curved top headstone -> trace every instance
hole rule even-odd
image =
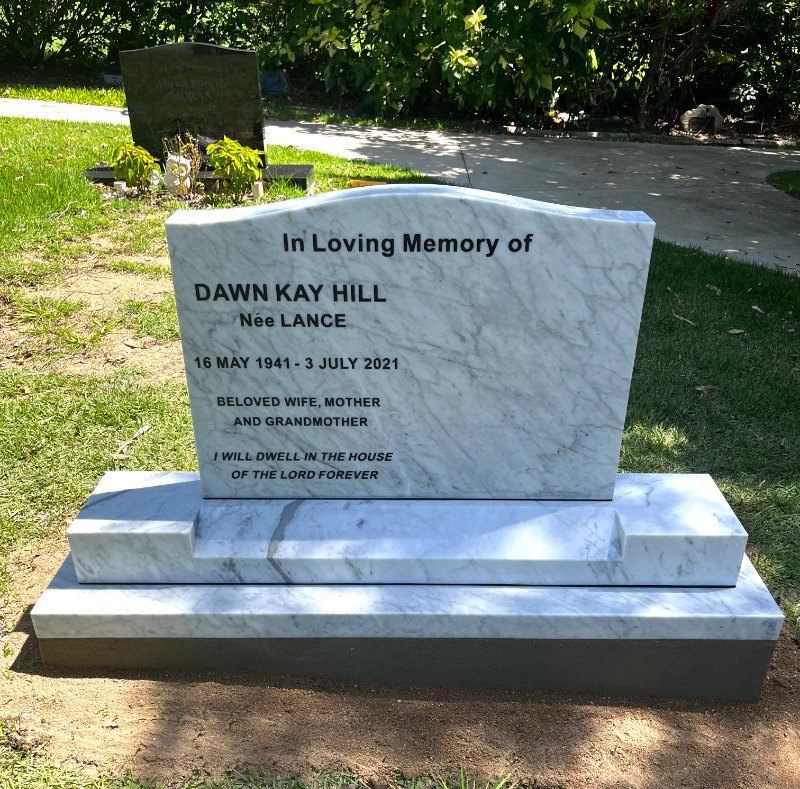
[[[163,156],[162,139],[187,130],[199,138],[203,147],[226,136],[258,150],[264,151],[264,122],[260,86],[259,58],[255,51],[228,48],[209,44],[187,42],[119,52],[133,140],[159,159]]]
[[[550,499],[610,499],[613,490],[655,224],[643,213],[570,208],[453,186],[385,186],[340,192],[255,208],[177,212],[166,222],[203,489],[206,497]]]

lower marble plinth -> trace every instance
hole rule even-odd
[[[108,472],[67,531],[78,577],[82,583],[406,584],[734,586],[748,536],[711,478],[706,475],[619,474],[611,501],[339,500],[229,500],[201,498],[198,474],[187,472]]]
[[[359,585],[333,586],[262,585],[161,585],[79,584],[69,558],[33,609],[32,618],[45,664],[66,666],[245,670],[407,684],[499,686],[625,694],[751,699],[757,697],[784,618],[748,559],[744,560],[735,588],[714,588]]]

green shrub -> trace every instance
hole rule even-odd
[[[130,188],[144,188],[149,184],[154,170],[158,170],[158,162],[147,150],[132,143],[124,143],[113,150],[110,163],[114,170],[114,175],[117,180],[124,180]]]
[[[7,64],[35,66],[54,56],[63,59],[71,53],[80,51],[85,58],[93,60],[93,49],[98,43],[102,44],[107,31],[106,26],[119,12],[119,2],[115,0],[31,0],[0,0],[0,60]]]
[[[685,109],[699,101],[718,104],[725,112],[746,112],[757,117],[800,110],[799,52],[800,42],[800,0],[687,0],[683,2],[568,0],[483,0],[355,0],[257,0],[0,0],[0,63],[17,69],[51,61],[88,68],[116,62],[118,50],[186,40],[260,50],[264,69],[289,68],[293,83],[323,84],[331,96],[358,96],[363,111],[384,115],[428,113],[455,107],[480,113],[481,117],[527,115],[555,99],[568,108],[587,108],[593,101],[600,112],[638,114],[644,126],[677,108]]]
[[[495,0],[476,7],[474,0],[421,0],[399,3],[388,0],[314,0],[293,5],[291,22],[285,27],[294,34],[270,44],[263,53],[265,62],[291,64],[302,60],[304,69],[310,67],[331,93],[357,92],[366,111],[388,114],[435,109],[447,105],[487,112],[514,112],[522,105],[550,102],[555,92],[586,91],[596,60],[588,33],[609,26],[597,15],[602,5],[592,0],[552,0],[548,2],[512,3]]]
[[[711,77],[717,80],[728,71],[728,82],[731,86],[731,98],[746,113],[758,117],[770,116],[776,113],[788,112],[797,116],[800,112],[800,2],[796,0],[749,0],[736,29],[729,32],[719,46],[725,56],[722,69],[712,70]]]
[[[647,126],[672,111],[677,114],[701,102],[715,104],[725,113],[769,116],[776,112],[800,113],[800,0],[720,0],[714,3],[692,0],[680,3],[625,2],[608,4],[608,18],[613,28],[596,43],[599,65],[596,77],[599,110],[639,114],[641,124]]]
[[[256,50],[264,42],[281,37],[292,0],[109,0],[0,0],[0,64],[14,66],[39,66],[48,61],[94,69],[117,61],[117,51],[179,41],[200,41]]]
[[[223,136],[223,139],[208,146],[207,151],[209,158],[209,164],[213,168],[215,176],[221,179],[221,188],[223,192],[237,199],[241,199],[247,192],[252,184],[261,178],[262,168],[262,161],[259,153],[255,149],[244,146],[237,141]]]

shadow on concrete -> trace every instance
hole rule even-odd
[[[269,127],[269,142],[406,167],[454,184],[540,200],[584,207],[646,211],[657,223],[657,234],[664,239],[793,273],[800,271],[800,202],[767,184],[764,178],[773,171],[800,168],[800,150],[628,143],[432,131],[335,126],[325,124],[272,122]]]

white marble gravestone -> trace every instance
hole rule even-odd
[[[681,696],[757,697],[783,617],[744,553],[747,535],[710,476],[616,473],[654,227],[644,214],[578,209],[444,186],[401,186],[337,193],[255,208],[176,212],[167,225],[200,472],[113,472],[106,474],[68,531],[72,554],[31,614],[45,661],[53,664],[248,669],[418,684],[473,684]]]
[[[333,193],[310,200],[221,212],[179,211],[168,220],[167,227],[204,496],[210,497],[425,498],[608,500],[612,495],[655,224],[643,214],[561,207],[487,193],[431,186],[402,186]]]

